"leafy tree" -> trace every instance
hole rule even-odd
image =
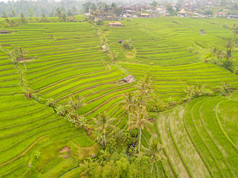
[[[94,3],[88,2],[82,5],[82,6],[84,10],[86,13],[90,13],[90,10],[96,10],[96,4]]]
[[[47,17],[44,15],[46,14],[42,14],[41,18],[41,22],[46,22],[47,21]]]
[[[6,12],[3,12],[2,14],[2,18],[8,18],[8,16]]]
[[[156,6],[157,8],[158,3],[155,1],[153,1],[151,5],[155,8]]]
[[[232,91],[232,85],[226,82],[223,82],[221,87],[219,89],[220,94],[224,96],[225,96],[229,95]]]
[[[96,24],[101,26],[102,24],[103,26],[103,21],[101,19],[97,21]]]
[[[15,11],[13,9],[11,13],[12,17],[16,17],[17,15]]]
[[[133,43],[132,42],[131,37],[130,39],[123,41],[122,46],[124,49],[133,49],[134,47]]]
[[[28,14],[31,19],[34,15],[34,12],[32,8],[28,8]]]

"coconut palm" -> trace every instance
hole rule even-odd
[[[232,61],[233,59],[232,49],[227,49],[224,54],[224,58],[229,61]]]
[[[15,48],[16,53],[19,57],[20,60],[23,60],[24,64],[25,70],[27,70],[26,65],[25,57],[28,53],[29,52],[25,49],[21,47],[17,47],[19,48]]]
[[[5,49],[2,47],[0,47],[0,51],[3,51],[5,54],[6,52],[6,54],[12,63],[15,65],[18,63],[17,58],[17,54],[16,56],[15,50],[9,50]]]
[[[236,37],[238,33],[238,27],[235,23],[235,25],[232,26],[234,27],[232,27],[235,38],[236,38]]]
[[[65,116],[66,112],[66,107],[62,105],[60,105],[56,107],[56,113],[60,116]]]
[[[234,49],[236,45],[233,40],[228,40],[225,45],[226,48],[229,49]]]
[[[69,112],[73,112],[76,113],[77,120],[79,118],[78,111],[79,109],[85,105],[83,102],[84,99],[79,97],[78,95],[73,95],[75,96],[70,97],[69,101],[67,102],[67,106],[69,109],[68,113]]]
[[[151,169],[151,173],[153,173],[153,170],[156,169],[155,174],[156,172],[156,177],[158,177],[158,175],[157,170],[158,172],[157,164],[160,160],[165,159],[167,158],[163,155],[162,154],[163,147],[159,142],[157,136],[158,135],[153,135],[155,136],[152,136],[149,143],[149,147],[147,148],[143,146],[142,147],[143,151],[143,155],[145,155],[149,157],[150,159],[151,165],[152,165]]]
[[[130,92],[126,94],[125,93],[124,100],[119,104],[123,105],[123,106],[127,113],[128,117],[128,129],[130,126],[130,116],[135,103],[135,99],[133,95],[134,94]]]
[[[147,111],[145,106],[141,106],[143,107],[139,107],[132,115],[133,120],[131,121],[129,129],[138,129],[139,131],[139,145],[138,150],[140,154],[141,142],[142,131],[145,127],[149,132],[150,130],[148,126],[152,126],[152,124],[149,120],[149,115]]]
[[[95,123],[95,133],[97,136],[96,140],[100,141],[98,142],[102,141],[102,145],[105,146],[106,146],[106,140],[107,130],[110,129],[114,128],[113,122],[115,121],[115,118],[109,118],[107,114],[105,113],[107,112],[105,112],[101,114],[100,113],[98,118],[93,118],[93,120]]]
[[[55,105],[55,100],[52,98],[50,98],[46,100],[46,104],[50,107],[53,107],[54,109]]]

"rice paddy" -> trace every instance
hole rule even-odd
[[[95,26],[89,22],[65,23],[31,23],[12,28],[16,33],[0,36],[0,43],[4,48],[8,48],[20,46],[29,51],[26,64],[27,69],[24,74],[27,85],[33,92],[34,99],[27,99],[24,95],[19,72],[4,53],[0,51],[0,177],[75,177],[81,170],[78,162],[93,154],[97,154],[98,149],[96,144],[87,135],[83,129],[76,128],[46,105],[45,101],[50,98],[54,99],[58,105],[65,104],[71,96],[78,95],[84,99],[85,106],[79,109],[80,114],[90,120],[105,111],[112,117],[116,118],[115,126],[123,128],[127,125],[125,112],[119,105],[125,93],[136,90],[136,82],[147,73],[152,76],[158,97],[164,100],[172,99],[181,101],[185,96],[184,88],[200,83],[212,89],[219,87],[224,82],[230,83],[235,90],[238,88],[237,74],[231,72],[214,64],[204,62],[203,56],[214,46],[224,48],[225,41],[234,37],[230,28],[237,21],[227,19],[155,18],[157,19],[126,19],[121,22],[126,26],[119,28],[107,28],[106,40],[111,49],[118,52],[116,64],[107,69],[105,62],[112,60],[101,48],[101,44]],[[237,125],[238,98],[236,91],[230,96],[201,97],[176,107],[169,111],[158,113],[151,113],[157,118],[153,129],[159,136],[159,140],[164,146],[163,152],[166,158],[160,165],[161,176],[174,177],[238,177],[238,154]],[[125,40],[131,37],[135,50],[132,56],[126,55],[118,40]],[[125,83],[121,80],[129,74],[133,75],[136,81],[131,83]],[[150,135],[145,131],[143,135],[143,144]],[[20,67],[24,68],[24,63],[19,63]],[[193,52],[189,51],[189,47],[193,49]],[[201,35],[201,29],[205,32]],[[233,56],[237,56],[236,50]],[[234,63],[237,67],[237,59]],[[70,152],[66,150],[70,147]]]

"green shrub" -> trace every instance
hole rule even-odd
[[[122,43],[122,47],[125,49],[133,49],[134,47],[134,46],[132,42],[131,38],[127,40],[126,40]]]

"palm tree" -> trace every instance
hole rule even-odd
[[[228,40],[225,45],[226,48],[229,49],[234,49],[236,45],[233,40]]]
[[[152,80],[151,76],[147,75],[145,77],[140,80],[137,84],[136,101],[137,99],[136,103],[137,101],[138,107],[139,107],[143,105],[147,106],[149,99],[150,101],[150,96],[154,95],[154,91],[152,85]]]
[[[65,116],[66,112],[66,110],[65,106],[61,105],[60,105],[56,107],[56,113],[60,116]]]
[[[9,50],[5,49],[2,47],[0,47],[0,50],[4,52],[5,54],[6,52],[6,54],[13,64],[16,65],[18,63],[17,58],[17,54],[16,56],[15,50]]]
[[[142,106],[138,108],[139,109],[135,111],[132,115],[133,119],[130,124],[131,126],[130,125],[129,129],[135,129],[135,128],[139,130],[139,146],[138,150],[140,154],[141,142],[142,131],[145,127],[149,132],[150,130],[148,126],[151,126],[152,124],[149,120],[149,115],[147,111],[145,106]]]
[[[46,100],[46,104],[50,107],[53,107],[54,109],[55,105],[55,100],[52,98],[50,98]]]
[[[238,27],[235,23],[235,25],[232,26],[234,27],[232,27],[235,38],[236,38],[236,37],[238,33]]]
[[[149,147],[147,148],[143,146],[142,145],[143,153],[143,154],[151,158],[150,159],[152,165],[151,170],[151,174],[152,174],[154,169],[156,169],[155,174],[156,172],[156,177],[158,177],[158,173],[157,172],[158,170],[157,165],[158,161],[163,160],[161,159],[166,159],[166,157],[161,153],[163,149],[163,147],[159,142],[157,136],[158,135],[153,135],[155,136],[152,136],[149,143]]]
[[[21,47],[19,47],[15,49],[16,53],[19,57],[19,59],[24,61],[24,65],[26,71],[27,70],[26,66],[25,57],[28,53],[29,52],[25,49]]]
[[[102,145],[105,146],[106,146],[106,138],[107,130],[110,129],[114,128],[113,122],[115,121],[115,118],[109,118],[106,113],[107,112],[105,112],[101,114],[100,113],[98,118],[93,118],[93,120],[95,123],[95,134],[97,134],[98,135],[97,140],[101,141],[102,139]]]
[[[229,61],[232,61],[233,58],[232,49],[227,49],[225,53],[224,54],[224,58]]]
[[[79,164],[79,165],[81,169],[81,171],[80,176],[83,177],[88,177],[88,176],[90,172],[90,168],[89,161],[88,160],[84,160],[84,162]]]
[[[130,92],[126,94],[125,93],[124,100],[119,104],[123,105],[123,106],[126,111],[128,115],[128,129],[130,126],[130,116],[135,103],[135,99],[132,92]]]
[[[75,96],[70,97],[70,99],[67,103],[67,107],[68,106],[70,110],[69,112],[73,112],[75,113],[76,111],[76,117],[77,121],[79,117],[78,113],[78,110],[85,105],[83,102],[84,99],[79,97],[78,95],[73,95]]]

